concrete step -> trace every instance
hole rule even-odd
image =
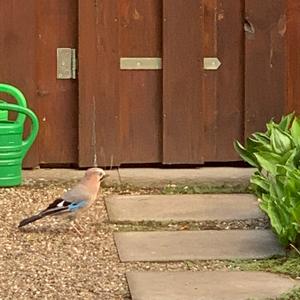
[[[201,168],[177,169],[149,168],[121,168],[117,170],[107,170],[107,173],[111,175],[105,181],[105,185],[112,185],[127,184],[138,187],[164,187],[169,184],[184,185],[209,186],[212,187],[222,187],[226,186],[231,187],[246,188],[249,184],[250,175],[256,170],[252,168],[213,167],[199,167]],[[28,184],[40,181],[58,181],[63,182],[73,180],[79,180],[84,174],[84,170],[66,169],[37,169],[33,170],[23,170],[24,183]]]
[[[105,200],[109,218],[111,222],[130,222],[153,221],[184,221],[233,220],[241,220],[257,218],[263,218],[264,214],[260,210],[255,196],[248,194],[200,194],[196,195],[149,195],[127,196],[113,196]]]
[[[267,298],[274,298],[290,290],[295,286],[299,286],[299,281],[291,279],[287,277],[269,273],[259,272],[237,272],[215,271],[206,271],[202,272],[131,272],[127,273],[127,280],[129,284],[132,300],[226,300],[245,300],[250,299],[263,300]]]
[[[194,260],[231,259],[254,259],[267,258],[276,255],[284,255],[284,252],[278,243],[276,238],[272,232],[268,230],[223,230],[221,231],[209,230],[203,231],[192,231],[172,232],[168,231],[154,232],[115,232],[114,236],[120,258],[122,262],[137,261],[171,261]]]

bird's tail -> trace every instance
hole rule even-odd
[[[42,214],[37,214],[25,219],[20,222],[18,228],[19,226],[19,228],[24,226],[30,223],[35,222],[35,221],[40,219],[44,217],[46,215]]]
[[[19,223],[19,228],[24,226],[35,221],[47,216],[51,215],[55,215],[67,212],[68,210],[68,206],[58,207],[54,207],[53,209],[50,205],[48,208],[44,210],[37,214],[23,220]]]

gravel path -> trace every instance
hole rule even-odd
[[[24,230],[19,230],[17,226],[20,220],[43,208],[56,197],[60,195],[70,184],[62,185],[58,183],[49,184],[43,183],[34,183],[21,187],[6,189],[0,189],[1,202],[0,221],[0,299],[100,299],[104,300],[123,299],[130,299],[125,275],[125,271],[144,270],[153,270],[157,271],[172,270],[201,270],[230,268],[230,265],[217,261],[191,263],[187,262],[161,263],[120,263],[113,239],[113,230],[125,230],[127,225],[112,225],[108,223],[106,211],[101,196],[95,204],[94,209],[82,217],[81,224],[85,228],[83,237],[79,237],[71,228],[67,222],[61,220],[46,218],[24,228]],[[218,229],[227,229],[236,228],[238,224],[214,224]],[[113,189],[106,189],[102,191],[104,195],[113,193]],[[169,226],[164,226],[163,230],[174,230],[174,224]],[[256,226],[266,227],[265,222],[261,220]],[[240,223],[239,227],[244,226],[248,228],[255,225]],[[199,229],[205,228],[204,224],[200,224]],[[181,230],[191,229],[188,225]],[[208,224],[210,229],[212,224]]]

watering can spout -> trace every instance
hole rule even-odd
[[[34,112],[27,108],[26,100],[23,94],[13,86],[5,84],[0,84],[0,92],[8,94],[16,99],[17,104],[12,104],[5,102],[1,99],[0,104],[0,186],[12,186],[21,184],[22,180],[22,165],[23,159],[36,138],[39,127],[38,119]],[[24,141],[23,138],[24,125],[26,118],[29,118],[31,122],[31,129],[29,134]],[[16,120],[14,121],[9,120],[8,115],[9,112],[15,112],[18,114]]]

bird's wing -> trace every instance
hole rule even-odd
[[[68,201],[62,198],[57,198],[44,210],[43,210],[37,214],[25,219],[20,222],[19,227],[22,227],[28,224],[45,217],[47,216],[54,215],[59,215],[69,213],[74,213],[87,205],[89,203],[85,200],[78,200],[74,202]]]
[[[69,202],[74,202],[83,201],[81,200],[89,201],[91,198],[91,193],[87,190],[86,186],[82,185],[83,184],[78,184],[71,189],[64,193],[61,198]]]

